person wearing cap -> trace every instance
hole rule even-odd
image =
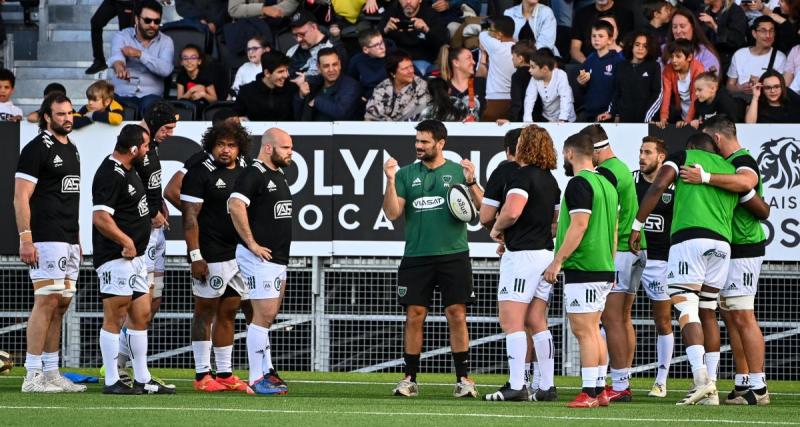
[[[335,48],[339,55],[343,68],[346,68],[348,55],[346,50],[340,42],[332,40],[326,35],[320,31],[313,14],[307,11],[299,11],[291,16],[290,21],[291,32],[297,42],[297,44],[290,48],[286,54],[292,60],[289,70],[289,77],[294,78],[296,73],[303,73],[310,76],[319,74],[317,55],[320,50],[327,47]]]

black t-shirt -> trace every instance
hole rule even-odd
[[[518,164],[512,161],[503,161],[492,173],[486,185],[484,192],[483,203],[497,208],[499,212],[505,200],[506,192],[512,176],[519,168]]]
[[[646,233],[647,245],[647,259],[666,261],[668,258],[670,243],[670,236],[673,213],[674,185],[670,183],[670,186],[665,190],[656,206],[645,222],[643,229]],[[637,169],[633,174],[638,201],[641,202],[651,183],[646,180],[641,172]]]
[[[565,190],[564,197],[565,205],[569,213],[577,210],[591,212],[593,207],[593,190],[590,183],[585,178],[577,176],[572,179],[570,179]]]
[[[146,188],[148,206],[151,217],[155,217],[161,210],[163,204],[162,193],[162,170],[158,150],[158,144],[151,140],[150,148],[143,161],[139,164],[135,165],[135,169]]]
[[[214,81],[213,76],[207,68],[201,66],[196,77],[193,79],[189,76],[185,69],[181,69],[176,77],[176,83],[182,85],[186,92],[196,85],[209,86],[214,86]]]
[[[614,16],[617,22],[618,30],[617,42],[621,43],[627,33],[634,29],[634,21],[633,12],[616,2],[609,10],[599,12],[594,4],[585,7],[575,12],[572,29],[571,39],[582,41],[581,51],[586,57],[594,50],[591,45],[591,28],[597,19],[607,16]]]
[[[43,132],[26,145],[20,153],[15,177],[32,182],[36,185],[29,202],[30,210],[30,226],[34,242],[64,242],[72,244],[79,243],[80,162],[77,147],[70,142],[62,144],[47,132]]]
[[[92,186],[93,211],[102,210],[110,214],[121,231],[133,240],[138,256],[144,255],[149,240],[150,230],[149,212],[145,188],[138,174],[133,170],[128,170],[118,161],[110,157],[102,162],[95,174]],[[109,261],[122,258],[122,246],[102,234],[97,228],[93,226],[92,234],[93,248],[93,262],[95,269]]]
[[[528,250],[554,249],[552,227],[555,209],[560,201],[560,190],[555,179],[550,171],[529,165],[518,169],[511,178],[506,195],[519,194],[527,197],[527,201],[521,214],[514,225],[505,230],[505,244],[508,249],[513,251]]]
[[[198,216],[200,250],[204,258],[209,262],[221,262],[235,259],[236,238],[237,234],[227,210],[227,201],[233,190],[237,178],[244,169],[238,161],[233,169],[219,166],[210,155],[206,155],[205,160],[190,167],[183,180],[181,192],[181,200],[186,202],[203,204]]]
[[[188,171],[190,169],[194,166],[203,162],[209,158],[209,154],[204,150],[201,149],[193,154],[185,161],[181,171],[185,175]]]
[[[292,197],[287,180],[282,170],[272,170],[262,162],[256,159],[241,173],[234,186],[232,197],[242,200],[246,203],[249,223],[255,241],[260,245],[271,249],[272,263],[288,265],[292,233]],[[237,240],[241,245],[246,244],[237,233]]]

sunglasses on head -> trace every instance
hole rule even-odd
[[[142,21],[147,25],[155,24],[156,25],[160,25],[161,23],[161,19],[159,18],[151,18],[141,17]]]

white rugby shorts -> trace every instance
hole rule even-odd
[[[727,242],[711,239],[700,238],[687,240],[671,246],[669,251],[667,273],[667,285],[680,284],[704,284],[717,289],[722,289],[728,274],[730,259],[730,246]]]
[[[97,270],[98,277],[100,282],[100,293],[117,296],[131,296],[135,292],[145,294],[149,292],[149,285],[147,282],[147,274],[144,256],[141,256],[131,259],[120,258],[103,263]]]
[[[237,245],[236,254],[236,261],[238,265],[242,276],[247,286],[248,299],[252,300],[280,298],[281,292],[284,288],[286,284],[287,270],[287,266],[278,264],[263,260],[254,254],[248,249],[242,245]]]
[[[205,281],[202,281],[192,278],[192,291],[194,296],[211,299],[221,297],[225,292],[227,287],[230,287],[241,296],[247,296],[247,288],[244,279],[240,273],[238,265],[235,259],[221,262],[208,263],[208,275]]]
[[[36,268],[30,268],[29,275],[33,285],[35,295],[46,295],[60,293],[66,297],[72,297],[76,291],[76,284],[79,273],[81,252],[80,245],[63,242],[35,242],[34,245],[38,253],[38,264]]]
[[[148,273],[153,273],[157,272],[162,273],[165,271],[165,255],[166,245],[165,232],[163,227],[153,228],[152,227],[145,255],[146,268]]]
[[[564,285],[564,305],[567,313],[577,313],[575,314],[585,313],[602,312],[605,307],[606,298],[610,291],[613,284],[610,282],[587,282],[583,283],[569,283]]]
[[[764,258],[760,257],[731,259],[726,282],[719,294],[723,297],[746,296],[756,295],[757,291],[761,268]]]
[[[638,256],[629,251],[623,252],[616,252],[614,261],[616,274],[616,282],[610,292],[636,294],[639,284],[641,280],[642,274],[647,262],[647,257],[646,250],[641,250]]]
[[[641,276],[641,282],[649,299],[656,301],[669,301],[670,297],[667,291],[666,277],[667,265],[667,261],[659,260],[648,260]]]
[[[553,260],[553,252],[548,250],[535,250],[513,251],[507,250],[502,256],[500,262],[500,275],[497,294],[498,301],[509,301],[529,303],[535,298],[549,302],[554,286],[544,280],[543,273]]]

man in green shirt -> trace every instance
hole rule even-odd
[[[394,390],[395,395],[416,396],[418,392],[416,380],[423,340],[423,324],[432,300],[434,288],[439,287],[450,332],[450,340],[456,375],[455,397],[478,397],[475,383],[468,377],[469,359],[469,339],[466,321],[466,304],[474,303],[474,296],[466,225],[451,214],[447,205],[447,193],[451,186],[457,184],[466,184],[479,210],[483,191],[476,181],[474,164],[465,159],[459,164],[445,159],[442,153],[448,133],[443,123],[435,120],[424,120],[416,126],[416,156],[419,161],[397,170],[397,161],[392,157],[383,165],[387,181],[382,209],[392,222],[403,216],[405,220],[405,245],[404,256],[398,271],[398,300],[406,309],[404,345],[405,375]]]
[[[608,294],[614,281],[614,253],[616,248],[618,195],[609,181],[594,170],[592,161],[593,145],[591,138],[587,135],[579,133],[570,137],[565,141],[563,151],[566,176],[574,176],[567,185],[560,209],[554,259],[544,272],[544,280],[555,284],[559,271],[564,271],[564,303],[572,331],[578,340],[580,349],[582,386],[581,392],[568,406],[575,408],[595,407],[609,404],[604,390],[605,378],[599,375],[600,366],[607,365],[607,355],[604,341],[598,327]]]
[[[725,285],[720,292],[720,306],[727,326],[736,367],[735,387],[726,400],[728,404],[767,405],[769,401],[764,372],[765,342],[754,312],[754,301],[766,246],[766,237],[760,222],[769,216],[769,206],[762,200],[763,190],[757,161],[738,142],[735,125],[730,119],[718,115],[706,121],[703,130],[718,142],[721,155],[736,168],[735,174],[702,174],[699,168],[682,168],[681,176],[685,182],[702,185],[706,184],[739,194],[739,205],[735,208],[732,222],[731,263]],[[759,211],[753,213],[741,204],[752,199]],[[708,364],[709,349],[707,348],[706,359]],[[716,360],[720,359],[717,352]]]

